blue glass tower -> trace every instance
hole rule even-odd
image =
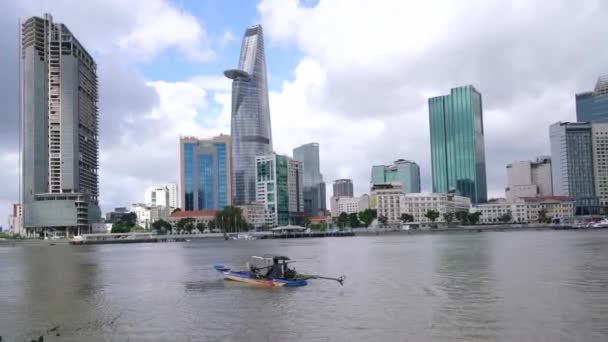
[[[487,201],[484,136],[483,123],[482,98],[481,94],[471,85],[451,89],[450,95],[429,98],[429,113],[431,148],[433,192],[442,192],[457,191],[462,195],[470,198],[473,203],[482,203]]]
[[[604,75],[599,78],[593,91],[576,94],[576,102],[577,122],[604,123],[608,122],[608,75]]]
[[[231,125],[232,147],[232,200],[235,205],[252,203],[256,199],[256,179],[255,174],[256,156],[264,155],[272,151],[272,139],[268,96],[263,35],[262,27],[259,25],[248,27],[243,38],[238,69],[231,69],[224,72],[225,76],[233,80],[232,85],[232,104]]]
[[[181,188],[182,210],[188,211],[197,210],[219,210],[231,204],[230,157],[230,137],[226,135],[221,135],[212,139],[201,139],[186,137],[180,139],[181,169]]]

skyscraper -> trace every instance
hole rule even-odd
[[[483,119],[482,95],[471,85],[451,89],[450,95],[429,98],[429,113],[431,148],[433,193],[443,193],[456,190],[463,196],[470,198],[473,203],[481,203],[486,201],[487,197]]]
[[[269,153],[273,150],[266,73],[263,33],[261,25],[248,27],[244,35],[241,50],[238,69],[231,69],[224,72],[225,76],[233,80],[232,85],[232,107],[231,124],[232,146],[232,180],[233,184],[232,195],[233,203],[237,205],[246,204],[255,201],[256,191],[255,168],[256,162],[254,157]]]
[[[220,210],[232,203],[231,194],[232,187],[231,178],[231,143],[230,136],[222,135],[209,139],[201,139],[190,137],[180,137],[181,197],[181,209],[186,211],[199,210]]]
[[[575,94],[576,102],[577,122],[586,122],[595,123],[608,122],[608,75],[603,75],[598,78],[596,85],[593,91],[591,91]]]
[[[608,207],[608,123],[594,123],[592,126],[592,138],[593,154],[594,172],[595,194],[599,200],[599,205],[604,208]]]
[[[372,167],[371,178],[371,184],[374,185],[392,183],[399,183],[401,186],[402,193],[420,193],[420,171],[419,167],[415,162],[403,159],[399,159],[391,165],[376,165]]]
[[[317,216],[321,211],[326,209],[326,189],[322,174],[320,172],[319,143],[309,143],[298,147],[293,150],[293,155],[294,159],[302,162],[303,176],[303,184],[304,188],[303,192],[304,200],[304,213],[308,216]]]
[[[353,187],[353,183],[351,179],[339,179],[334,181],[333,186],[333,197],[353,197],[354,195]]]
[[[553,194],[551,158],[546,156],[542,156],[533,161],[516,161],[511,163],[506,166],[507,172],[507,185],[505,192],[507,201],[512,202],[518,198],[531,197],[541,197],[550,196]]]
[[[24,226],[28,235],[41,234],[50,229],[75,234],[91,231],[91,224],[100,220],[98,174],[98,98],[96,62],[64,24],[54,22],[50,13],[42,17],[30,17],[21,26],[21,77],[22,193]]]
[[[282,225],[301,222],[304,208],[303,193],[303,182],[302,163],[289,157],[272,153],[265,155],[256,157],[256,167],[255,171],[257,184],[256,199],[258,203],[263,203],[265,210],[266,224],[271,226]]]
[[[549,132],[550,136],[552,167],[553,191],[554,195],[568,196],[574,198],[577,209],[577,214],[586,214],[593,213],[599,205],[595,192],[594,177],[593,147],[592,138],[592,125],[588,123],[577,123],[559,122],[550,126]]]

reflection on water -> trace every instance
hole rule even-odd
[[[479,341],[565,340],[606,341],[608,336],[608,236],[607,232],[527,232],[406,236],[385,236],[299,240],[217,241],[200,241],[146,245],[54,246],[24,246],[0,249],[0,335],[6,340],[26,340],[43,335],[46,341],[169,340],[182,341],[399,341],[456,340]],[[301,272],[337,276],[344,274],[348,277],[343,288],[334,282],[311,281],[309,286],[293,289],[286,288],[260,289],[234,282],[225,282],[211,266],[216,262],[240,268],[249,256],[267,253],[284,254],[297,260],[295,267]]]

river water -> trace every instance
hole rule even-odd
[[[420,341],[608,341],[608,231],[549,231],[545,232],[521,232],[387,236],[245,241],[196,241],[181,243],[79,246],[59,245],[0,247],[0,335],[4,341],[22,341],[43,336],[45,341]],[[309,286],[292,289],[261,289],[224,281],[212,268],[212,264],[243,265],[248,256],[267,253],[284,254],[297,259],[296,269],[302,272],[347,277],[344,287],[333,281],[310,281]]]

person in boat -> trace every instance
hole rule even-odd
[[[266,277],[271,279],[276,278],[283,278],[283,271],[282,267],[279,263],[279,261],[275,258],[273,261],[273,263],[268,272],[266,275]]]

